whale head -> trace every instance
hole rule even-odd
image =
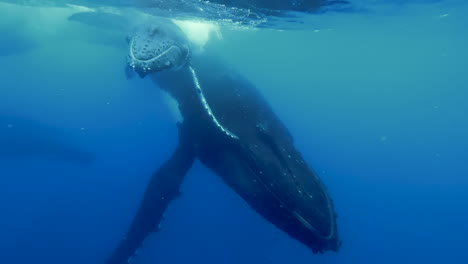
[[[127,65],[136,72],[143,78],[148,74],[174,68],[176,69],[187,64],[190,58],[190,49],[189,42],[182,31],[175,24],[170,21],[160,19],[137,27],[132,34],[127,37],[129,47],[127,59]]]

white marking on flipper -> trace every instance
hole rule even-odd
[[[292,211],[293,214],[305,227],[314,232],[317,232],[317,230],[305,219],[297,212],[296,211]]]

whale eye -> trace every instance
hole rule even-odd
[[[156,25],[153,25],[149,27],[148,32],[149,30],[149,35],[152,36],[153,36],[160,33],[160,27]]]

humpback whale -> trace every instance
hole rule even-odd
[[[95,11],[91,12],[87,11],[88,12],[81,12],[75,13],[68,17],[68,21],[76,21],[88,25],[111,30],[120,30],[124,29],[128,26],[129,22],[126,18],[127,17],[117,14],[99,11]]]
[[[326,189],[316,173],[312,170],[294,145],[292,136],[254,85],[240,75],[210,57],[192,54],[189,42],[178,26],[167,20],[159,21],[139,27],[129,37],[128,68],[142,77],[150,77],[160,89],[164,90],[177,101],[183,120],[177,123],[179,138],[178,144],[171,157],[156,170],[148,184],[138,209],[126,234],[107,260],[107,264],[116,264],[127,263],[149,234],[158,230],[164,212],[172,200],[179,196],[179,188],[185,176],[195,159],[200,160],[202,164],[213,171],[252,208],[267,220],[316,253],[338,250],[341,244],[338,235],[334,206]]]

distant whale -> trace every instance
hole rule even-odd
[[[124,16],[119,14],[107,13],[109,12],[94,11],[96,12],[80,12],[72,14],[68,19],[70,21],[75,21],[83,23],[87,25],[93,26],[105,29],[115,30],[119,30],[121,31],[128,27],[129,23],[128,19]]]
[[[171,201],[179,195],[179,189],[186,173],[196,158],[223,179],[225,183],[241,197],[257,212],[274,225],[311,249],[314,253],[323,252],[328,250],[337,251],[340,246],[333,203],[321,181],[294,146],[292,136],[251,82],[207,56],[196,56],[191,53],[190,45],[185,36],[177,26],[169,21],[160,21],[140,27],[129,39],[128,71],[135,71],[142,77],[149,75],[159,87],[169,93],[177,102],[183,121],[178,123],[179,141],[173,154],[154,174],[148,185],[139,208],[125,236],[108,260],[106,264],[120,264],[127,263],[151,232],[157,231],[165,210]]]
[[[0,160],[34,158],[54,160],[80,164],[90,164],[95,161],[91,153],[80,147],[61,131],[57,129],[33,120],[17,116],[0,113]]]
[[[0,56],[7,56],[19,54],[23,53],[28,52],[34,49],[38,46],[36,42],[29,36],[19,30],[19,27],[11,26],[0,26]]]

